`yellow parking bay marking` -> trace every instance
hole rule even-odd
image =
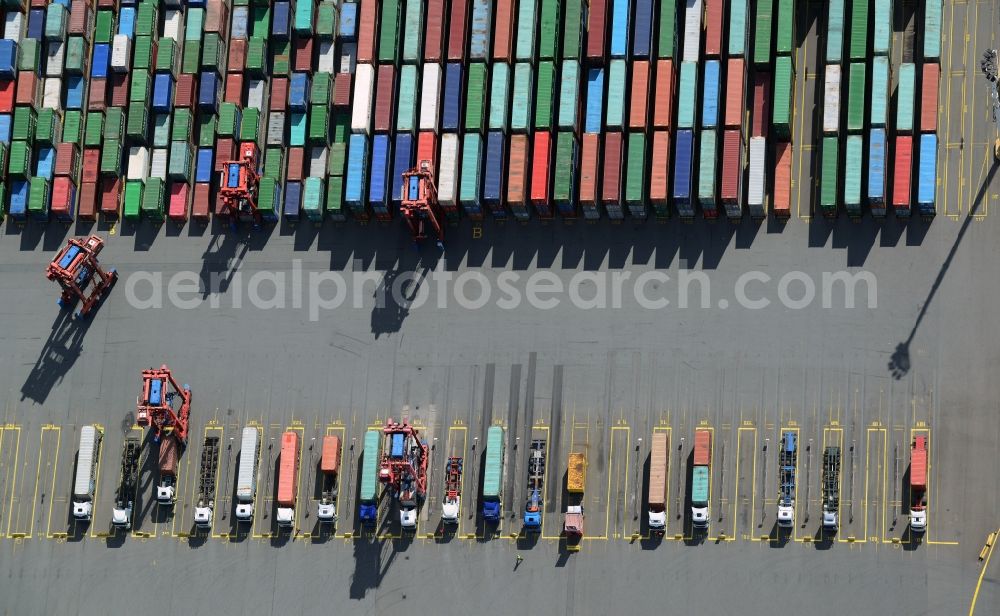
[[[223,455],[225,450],[224,429],[223,425],[216,424],[205,426],[203,437],[203,444],[211,432],[217,432],[218,444],[219,448],[215,471],[215,490],[212,500],[214,504],[212,519],[212,527],[208,531],[210,536],[215,537],[215,526],[218,522],[220,515],[224,510],[219,500],[219,486],[221,479],[220,467],[224,459]],[[195,485],[192,492],[191,505],[192,514],[197,505],[199,494],[197,492],[200,486],[200,465],[201,461],[199,457],[198,464],[198,481],[191,482]]]
[[[756,482],[757,439],[758,439],[756,427],[752,425],[751,421],[744,420],[742,425],[737,429],[736,465],[735,472],[733,508],[732,516],[733,520],[731,539],[735,539],[739,533],[737,512],[740,502],[740,462],[742,455],[744,437],[749,443],[752,436],[751,459],[751,473],[750,516],[749,527],[744,534],[744,538],[749,539],[752,533],[755,510]]]
[[[53,506],[57,499],[61,503],[66,503],[66,499],[62,497],[57,498],[56,489],[58,473],[59,453],[61,450],[61,427],[52,425],[47,428],[56,432],[56,454],[54,458],[51,481],[48,491],[48,496],[49,504],[47,516],[46,533],[46,537],[51,539],[56,537],[52,532],[52,520]],[[60,531],[58,537],[65,537],[65,533]]]
[[[823,428],[823,446],[820,455],[824,454],[828,446],[836,445],[839,449],[841,458],[840,471],[838,475],[838,486],[837,493],[839,498],[838,509],[838,517],[842,525],[844,507],[844,494],[843,489],[844,463],[843,465],[844,456],[843,443],[844,439],[843,430],[839,425],[834,422]],[[821,536],[825,536],[826,530],[821,528]]]
[[[994,534],[994,539],[989,545],[988,550],[984,548],[986,558],[982,558],[983,564],[974,592],[971,602],[968,614],[970,616],[974,616],[981,587],[983,581],[991,559],[992,554],[997,544],[996,537],[1000,532],[999,528]]]
[[[455,536],[464,537],[464,527],[466,499],[465,485],[467,472],[473,467],[467,457],[468,427],[463,425],[454,425],[449,427],[446,442],[446,450],[449,457],[454,456],[462,458],[462,472],[460,480],[460,490],[458,522]],[[447,468],[447,459],[445,463],[443,473]],[[474,503],[474,495],[470,500]]]
[[[887,429],[878,422],[874,422],[866,431],[865,474],[865,492],[863,509],[864,513],[864,543],[870,539],[877,542],[884,532],[885,512],[886,464]],[[881,509],[882,513],[881,520],[876,520],[876,526],[880,526],[878,530],[879,535],[869,535],[869,506],[872,502],[871,487],[871,466],[874,462],[876,473],[875,495],[881,502]],[[873,441],[881,449],[873,459],[871,453]],[[882,477],[881,491],[879,494],[878,476],[880,470]],[[873,440],[872,434],[876,435]]]
[[[125,438],[134,437],[139,439],[140,443],[140,449],[139,458],[137,466],[137,478],[132,500],[133,505],[131,537],[136,538],[145,538],[147,533],[135,530],[139,523],[141,514],[139,492],[142,485],[141,474],[145,464],[146,457],[149,455],[149,444],[144,442],[144,432],[143,428],[137,425],[133,425]],[[116,493],[119,487],[116,483],[113,487]],[[115,476],[120,481],[120,471]],[[148,498],[156,498],[151,493]],[[101,448],[103,453],[104,447]]]
[[[342,503],[342,498],[343,494],[346,490],[342,489],[344,473],[344,460],[346,447],[345,443],[346,439],[346,427],[342,424],[331,424],[326,427],[325,436],[335,435],[339,435],[341,445],[340,454],[340,459],[338,463],[337,490],[337,494],[335,506],[337,517],[343,516]]]
[[[660,432],[667,432],[667,473],[665,491],[664,515],[668,525],[669,525],[670,518],[671,484],[670,479],[673,470],[670,466],[670,461],[673,445],[672,426],[666,425],[661,425],[653,427],[653,433]],[[665,531],[664,538],[669,539],[674,539]],[[636,487],[637,490],[641,490],[641,485]],[[636,496],[641,499],[641,493]],[[647,532],[647,539],[651,535]]]
[[[17,497],[16,515],[11,517],[9,523],[14,525],[15,530],[10,533],[13,537],[33,538],[39,492],[41,488],[44,497],[47,489],[46,485],[50,483],[49,477],[50,471],[54,472],[55,459],[58,455],[59,431],[52,426],[46,425],[42,427],[39,439],[38,458],[36,464],[35,479],[32,493],[30,518],[27,522],[27,529],[21,519],[22,509],[25,509],[20,501],[20,496]],[[31,480],[22,476],[29,464],[25,461],[21,469],[22,490],[26,486],[25,482]],[[43,461],[45,462],[45,471],[41,470]]]
[[[19,455],[19,446],[21,431],[21,427],[13,424],[5,424],[0,435],[0,476],[3,482],[0,488],[0,516],[4,515],[4,502],[6,502],[7,517],[6,524],[0,525],[0,537],[10,535],[10,524],[13,505],[16,499],[16,483]]]

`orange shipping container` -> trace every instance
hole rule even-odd
[[[298,433],[294,431],[289,431],[282,434],[279,469],[277,499],[278,506],[295,506],[296,481],[299,461]]]
[[[106,108],[107,92],[107,82],[106,78],[91,78],[88,99],[88,111],[102,111]]]
[[[598,176],[598,165],[600,138],[598,134],[586,133],[582,135],[581,153],[579,198],[581,203],[587,205],[596,205],[598,200],[597,186]]]
[[[777,142],[775,146],[775,174],[774,197],[773,202],[775,215],[781,217],[788,217],[790,213],[791,187],[792,149],[792,145],[787,142]]]
[[[924,63],[922,71],[921,119],[920,126],[921,132],[936,132],[937,127],[938,103],[938,92],[940,73],[940,65],[936,63]]]
[[[695,466],[706,466],[710,464],[711,454],[711,433],[710,429],[700,428],[695,430],[695,442],[693,462]]]
[[[912,137],[908,135],[898,135],[896,141],[892,203],[896,209],[908,210],[910,206],[911,176],[912,170]]]
[[[724,123],[725,127],[742,127],[745,105],[745,63],[743,58],[729,58],[727,69],[725,100],[725,112]]]
[[[653,105],[653,128],[670,128],[672,124],[673,104],[675,93],[675,79],[673,63],[672,59],[662,59],[657,61],[655,79],[655,89]]]
[[[305,37],[295,36],[293,44],[294,67],[293,71],[300,72],[312,73],[313,41],[312,37]]]
[[[393,64],[383,64],[378,67],[374,114],[374,129],[379,132],[388,132],[393,126],[394,115],[393,111],[396,95],[394,78],[395,73]]]
[[[289,147],[287,150],[287,170],[286,177],[288,181],[303,181],[304,161],[305,156],[303,147]]]
[[[110,219],[117,219],[119,215],[119,209],[122,184],[119,176],[101,178],[101,199],[100,203],[101,213],[106,217]]]
[[[208,0],[205,8],[204,27],[204,31],[208,33],[214,33],[225,34],[229,22],[227,3],[223,0]]]
[[[631,91],[631,100],[629,120],[629,127],[635,129],[645,129],[647,118],[649,75],[650,62],[642,60],[633,61],[632,68]]]
[[[588,60],[593,60],[600,61],[604,59],[605,38],[606,24],[607,0],[591,0],[589,12],[589,21],[587,29],[587,35],[586,52]]]
[[[507,188],[507,200],[509,204],[523,207],[527,205],[527,195],[526,190],[528,178],[528,136],[519,134],[511,136],[509,160],[509,172]]]
[[[232,39],[229,44],[228,63],[228,72],[241,72],[244,70],[247,45],[247,39]]]
[[[705,0],[705,52],[706,56],[719,56],[721,52],[721,48],[724,10],[723,9],[723,0]]]
[[[452,0],[451,5],[451,12],[449,22],[448,47],[448,60],[460,60],[464,59],[465,51],[465,40],[467,27],[468,11],[468,4],[469,0]]]
[[[379,0],[360,0],[358,26],[357,62],[371,64],[375,59],[375,41],[377,34],[377,13]]]
[[[740,181],[742,177],[743,169],[741,160],[743,146],[741,132],[737,130],[725,130],[723,138],[723,146],[720,199],[725,203],[734,203],[739,204],[740,198]]]
[[[548,204],[551,139],[550,133],[546,131],[539,131],[534,134],[533,155],[531,173],[531,189],[530,193],[531,201],[537,204]]]
[[[667,204],[668,194],[669,161],[670,147],[670,132],[664,131],[654,131],[652,141],[649,197],[651,202],[663,205]]]
[[[286,111],[287,100],[288,96],[288,77],[273,77],[271,81],[271,86],[269,98],[269,107],[271,111],[280,112]]]
[[[191,74],[182,74],[178,76],[177,83],[175,90],[175,107],[194,108],[197,89],[196,76]]]
[[[17,79],[15,101],[17,105],[26,105],[37,106],[37,97],[39,90],[38,77],[35,72],[27,71],[21,71],[17,73]]]
[[[336,435],[326,435],[323,439],[322,447],[321,470],[324,473],[337,473],[339,466],[341,455],[340,438]]]
[[[514,38],[513,31],[514,19],[513,15],[514,9],[514,0],[495,0],[495,21],[493,57],[495,61],[510,62],[513,55],[512,51]]]
[[[224,96],[224,101],[235,104],[242,107],[242,102],[244,86],[244,74],[240,73],[229,73],[226,77]],[[272,104],[274,99],[272,95]]]
[[[619,204],[621,200],[621,187],[620,183],[622,159],[622,135],[618,133],[605,133],[605,144],[604,173],[601,184],[602,194],[602,199],[605,204]]]
[[[417,151],[416,163],[426,160],[431,162],[431,167],[435,173],[435,177],[437,177],[437,137],[435,133],[431,131],[423,131],[418,134]]]
[[[428,62],[440,62],[442,59],[444,13],[446,5],[445,0],[429,0],[427,7],[427,16],[425,34],[424,60]]]
[[[191,216],[197,219],[205,220],[209,217],[210,209],[210,197],[211,185],[206,183],[198,183],[194,185],[194,196],[192,202]]]
[[[124,107],[128,105],[130,93],[130,74],[126,72],[114,73],[109,77],[110,95],[110,105],[113,107]]]
[[[84,182],[81,187],[79,193],[78,217],[83,220],[92,221],[96,219],[97,209],[97,184],[95,180],[88,182]]]

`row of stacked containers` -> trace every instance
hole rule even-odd
[[[423,160],[432,163],[441,203],[448,218],[583,218],[716,217],[791,215],[795,0],[364,0],[359,2],[235,0],[0,0],[5,25],[0,48],[0,194],[13,220],[94,219],[206,220],[211,216],[223,168],[249,142],[260,159],[259,207],[266,220],[390,220],[399,202],[401,173]],[[868,0],[830,1],[820,205],[830,215],[841,201],[852,216],[860,211],[860,160],[887,160],[886,100],[872,102],[872,118],[858,120],[850,111],[863,91],[869,59],[887,98],[891,1],[874,0],[874,59],[868,47]],[[940,0],[925,0],[921,108],[935,109],[940,48]],[[919,167],[935,167],[935,113],[923,112],[919,128]],[[911,201],[899,188],[900,158],[914,149],[899,107],[893,201]],[[831,84],[836,73],[849,75],[846,140]],[[848,3],[852,9],[850,53],[845,56],[836,39],[842,36]],[[915,68],[900,67],[900,94],[916,91]],[[880,215],[879,194],[867,195],[873,214]],[[922,209],[928,197],[921,181],[917,200]],[[866,127],[870,156],[860,157]],[[835,125],[826,125],[832,104],[837,108]]]

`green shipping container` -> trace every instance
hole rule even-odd
[[[40,64],[41,42],[36,39],[28,38],[22,38],[19,44],[18,53],[18,71],[26,71],[37,72]]]
[[[793,112],[794,92],[794,73],[790,56],[779,56],[775,61],[773,120],[773,125],[778,137],[786,140],[791,138],[791,121]]]
[[[758,65],[769,65],[771,62],[771,43],[773,23],[773,4],[774,0],[758,0],[756,5],[755,28],[753,62]]]
[[[48,145],[52,145],[61,141],[61,120],[58,113],[53,108],[45,108],[38,112],[38,122],[36,132],[36,140],[40,143]],[[4,167],[0,165],[0,172]]]
[[[400,9],[399,4],[401,0],[381,0],[380,5],[380,29],[378,43],[378,61],[384,63],[396,63],[398,56],[399,23],[400,17]]]
[[[625,121],[624,111],[626,98],[625,93],[627,66],[625,61],[620,59],[612,59],[608,66],[607,79],[608,83],[605,125],[610,129],[622,129]]]
[[[628,134],[625,179],[625,202],[631,204],[640,204],[645,202],[646,198],[645,194],[646,180],[645,170],[646,166],[646,142],[644,133],[633,132]]]
[[[716,165],[718,142],[716,130],[705,130],[701,132],[700,139],[699,173],[698,178],[698,200],[701,205],[713,208],[717,207],[716,188]]]
[[[121,141],[124,140],[125,128],[125,115],[123,107],[110,107],[105,110],[104,131],[104,139]]]
[[[83,145],[91,147],[100,147],[104,134],[104,113],[100,111],[87,112],[87,118],[84,136]]]
[[[554,168],[552,193],[554,202],[558,204],[569,204],[574,211],[575,209],[574,189],[576,185],[575,172],[578,166],[578,146],[576,137],[574,133],[560,130],[556,135],[555,157],[553,163]]]
[[[137,36],[154,36],[157,34],[158,16],[158,2],[141,2],[138,7],[136,17],[134,34]],[[204,9],[201,14],[204,15]]]
[[[913,128],[916,66],[912,63],[904,63],[900,65],[897,92],[897,115],[895,128],[897,132],[912,132]]]
[[[333,220],[337,222],[342,222],[346,220],[346,214],[343,207],[343,177],[337,176],[332,176],[327,179],[328,184],[328,188],[326,196],[326,207],[327,215]]]
[[[129,103],[147,103],[150,99],[152,80],[150,73],[142,70],[135,70],[130,73],[130,88]]]
[[[423,0],[406,0],[405,7],[403,37],[403,62],[417,62],[422,59],[424,26],[423,21]]]
[[[212,147],[215,143],[216,136],[217,116],[203,113],[198,115],[198,140],[197,145],[200,147]],[[175,133],[176,131],[176,121],[175,123]]]
[[[562,64],[560,93],[559,97],[558,128],[576,132],[579,128],[580,104],[579,98],[580,86],[580,66],[577,60],[565,60]]]
[[[678,129],[693,129],[695,122],[698,103],[697,89],[698,79],[697,73],[698,65],[694,62],[681,62],[678,92],[691,94],[678,96]],[[609,90],[609,104],[611,96]]]
[[[7,178],[26,178],[30,177],[32,168],[32,148],[27,142],[21,141],[13,141],[10,145],[9,159],[7,173]]]
[[[262,76],[265,70],[266,65],[267,45],[267,40],[254,37],[249,40],[247,44],[247,48],[245,69],[248,74],[252,76]]]
[[[44,36],[45,40],[61,40],[65,39],[68,16],[68,12],[65,6],[58,4],[52,3],[46,6],[44,28]]]
[[[144,185],[141,180],[129,180],[125,182],[123,215],[125,219],[133,222],[139,220],[141,210]]]
[[[177,70],[177,59],[179,56],[177,43],[173,39],[165,38],[160,40],[157,51],[155,68],[158,73],[168,72],[176,76]]]
[[[487,70],[486,63],[476,63],[468,64],[468,78],[466,96],[465,131],[481,131],[484,127],[484,117]]]
[[[30,180],[28,204],[28,210],[35,218],[47,215],[49,208],[49,184],[47,179],[43,177],[32,177]]]
[[[169,50],[158,49],[152,36],[139,36],[135,38],[133,50],[132,68],[140,70],[149,71],[154,68],[153,61],[153,56],[157,55],[157,63],[159,63],[161,55],[165,56],[167,60],[172,63],[173,59],[169,54]],[[163,39],[169,41],[168,48],[175,42],[171,39]],[[165,70],[172,70],[172,65],[168,64]]]
[[[868,0],[852,0],[851,4],[852,10],[852,14],[850,32],[850,45],[849,47],[851,60],[863,60],[867,58],[868,52],[868,24],[869,4]]]
[[[17,106],[14,110],[12,121],[12,129],[11,136],[13,140],[24,140],[33,143],[37,127],[38,118],[34,109],[27,106]]]
[[[925,0],[924,4],[923,41],[923,56],[925,60],[932,60],[939,59],[941,54],[942,4],[942,0]]]
[[[566,9],[562,56],[563,60],[571,59],[580,60],[582,56],[582,49],[584,37],[586,30],[584,0],[564,0]]]
[[[558,43],[560,39],[560,0],[541,0],[540,20],[541,24],[539,39],[540,39],[538,55],[539,60],[558,60]]]
[[[835,213],[837,209],[838,167],[839,142],[837,137],[824,137],[822,143],[822,150],[820,186],[820,206],[827,215]]]
[[[123,154],[121,142],[114,140],[106,140],[101,150],[100,173],[107,175],[121,175],[122,154]]]
[[[113,35],[115,30],[115,13],[111,10],[98,10],[96,13],[94,33],[94,42],[107,44],[112,42]]]
[[[704,506],[708,504],[709,500],[709,470],[708,466],[694,466],[692,472],[692,487],[691,502],[693,506]]]
[[[186,18],[184,38],[185,42],[192,41],[201,41],[205,15],[205,9],[201,8],[191,7],[186,12]]]
[[[329,137],[329,108],[323,105],[310,105],[309,133],[308,136],[310,142],[317,144],[327,144]]]
[[[260,118],[260,110],[255,108],[248,108],[243,111],[241,120],[239,137],[241,141],[248,141],[259,142],[261,125]]]
[[[186,142],[174,142],[170,144],[170,149],[168,167],[168,174],[171,179],[184,181],[188,181],[191,177],[192,168],[194,159],[194,152],[192,147]]]
[[[67,110],[64,115],[62,140],[66,142],[80,144],[82,137],[82,130],[83,118],[81,110]]]
[[[214,70],[219,71],[224,71],[223,63],[224,51],[224,43],[218,33],[206,33],[202,43],[202,66],[203,70],[210,71]]]
[[[885,127],[888,113],[888,101],[890,81],[888,56],[875,56],[871,65],[873,70],[871,91],[872,95],[871,108],[871,127]]]
[[[498,500],[501,494],[504,456],[504,427],[494,425],[489,427],[487,434],[486,455],[485,465],[483,471],[483,497],[488,500]]]
[[[322,178],[318,177],[306,177],[303,183],[302,206],[306,216],[310,220],[316,222],[322,221],[324,210],[323,211],[324,195],[324,182]]]
[[[875,0],[874,5],[874,17],[873,21],[874,25],[873,50],[876,55],[887,55],[891,48],[892,24],[892,0]]]
[[[235,136],[238,128],[239,120],[239,108],[234,103],[222,102],[219,107],[218,122],[216,128],[218,135],[224,137],[231,137]]]
[[[273,178],[279,182],[283,182],[285,166],[284,163],[284,147],[268,147],[265,152],[262,176]]]
[[[89,52],[86,41],[83,37],[73,36],[68,38],[65,49],[64,67],[67,75],[84,75],[85,69]]]
[[[126,130],[126,137],[132,141],[145,142],[148,136],[148,114],[146,106],[144,102],[134,102],[129,104],[127,117]]]
[[[482,136],[476,133],[466,133],[463,137],[463,141],[461,149],[461,162],[459,200],[462,205],[479,205],[481,192],[482,164]]]
[[[794,50],[794,33],[795,17],[794,12],[796,0],[778,0],[778,10],[775,48],[778,55],[787,54],[791,54]]]
[[[379,463],[382,451],[382,431],[378,430],[368,430],[365,435],[364,442],[361,483],[359,494],[359,500],[363,503],[374,502],[378,494],[378,487],[379,483],[378,476]]]
[[[537,24],[537,15],[536,0],[523,0],[518,6],[515,57],[517,61],[529,61],[534,60],[534,53]]]
[[[859,135],[849,135],[846,142],[845,159],[846,164],[844,186],[844,195],[843,200],[849,215],[856,216],[860,215],[861,207],[861,181],[862,167],[864,162],[863,155],[863,137]]]
[[[510,65],[502,62],[493,63],[492,81],[490,91],[489,126],[490,130],[501,130],[505,131],[509,129],[508,110],[510,91]]]
[[[171,139],[171,116],[168,114],[155,114],[153,120],[153,135],[152,139],[154,147],[167,147]]]
[[[745,55],[746,51],[747,20],[748,0],[730,0],[728,55],[736,57],[741,57]],[[669,5],[673,5],[673,2],[668,1],[663,3]],[[670,57],[664,56],[661,53],[661,57]],[[676,10],[671,7],[671,11]]]
[[[183,47],[181,69],[182,74],[197,74],[200,65],[201,45],[200,41],[185,41]]]
[[[314,0],[299,0],[295,5],[294,9],[293,28],[298,35],[311,36],[313,32],[314,10]]]
[[[286,76],[290,74],[291,68],[291,51],[292,53],[291,43],[288,39],[284,41],[275,41],[273,45],[272,68],[272,75]]]
[[[826,63],[841,63],[843,54],[844,23],[845,15],[845,4],[846,0],[829,0],[828,7],[828,26],[827,35],[826,58]]]
[[[328,174],[332,176],[343,176],[346,167],[347,151],[347,144],[343,143],[333,143],[330,147],[328,158]]]
[[[554,89],[556,75],[554,62],[549,61],[538,62],[537,89],[535,105],[534,128],[541,130],[549,130],[552,126],[553,119]]]
[[[657,44],[657,53],[659,58],[674,58],[676,51],[677,26],[676,22],[677,3],[675,2],[660,0],[660,14]],[[736,3],[746,0],[731,0]]]
[[[251,30],[252,34],[252,38],[267,38],[271,30],[271,15],[270,2],[256,2],[251,11],[251,16],[250,20],[252,24]]]
[[[331,122],[333,142],[346,144],[349,141],[351,116],[350,112],[339,112],[333,114]]]
[[[337,5],[333,2],[320,2],[317,8],[317,13],[315,31],[317,38],[324,40],[333,40],[337,26]]]
[[[847,126],[849,131],[861,131],[864,127],[866,88],[866,65],[862,62],[851,62],[849,69],[849,81]]]
[[[292,112],[287,115],[287,121],[289,128],[289,146],[294,147],[301,147],[305,145],[307,134],[307,114],[300,112]]]
[[[519,63],[515,65],[513,93],[511,108],[511,119],[510,124],[511,130],[518,132],[527,132],[530,128],[531,117],[532,81],[532,68],[530,63]]]
[[[264,217],[270,219],[274,219],[277,213],[276,210],[280,209],[281,191],[275,189],[281,185],[272,177],[262,177],[259,183],[258,190],[259,196],[257,205],[259,213]]]
[[[418,72],[417,65],[408,64],[401,67],[400,71],[399,84],[396,130],[402,132],[410,132],[416,130],[417,124],[417,101],[419,97]]]
[[[333,76],[328,73],[317,73],[313,76],[313,80],[310,89],[310,100],[312,104],[329,105],[331,99]]]
[[[183,141],[190,142],[193,134],[193,116],[190,109],[183,108],[175,108],[173,114],[173,126],[170,139],[173,141]],[[202,114],[202,118],[210,122],[214,119],[214,116],[207,114]]]
[[[153,177],[146,179],[141,201],[141,208],[143,216],[155,222],[162,222],[164,218],[165,186],[165,182],[161,178]]]

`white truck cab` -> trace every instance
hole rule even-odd
[[[402,528],[408,530],[415,530],[417,523],[417,509],[415,505],[409,504],[400,505],[400,523]]]
[[[708,526],[709,514],[709,508],[707,507],[692,507],[692,521],[695,526],[703,528]]]
[[[276,521],[279,527],[292,527],[295,517],[295,512],[294,508],[286,507],[277,507]]]
[[[112,511],[112,525],[117,528],[121,528],[125,530],[131,530],[131,523],[133,503],[130,501],[125,508],[114,507]]]
[[[778,505],[777,522],[779,526],[786,527],[791,527],[794,523],[794,504],[790,505]]]
[[[211,527],[213,518],[213,511],[212,507],[204,506],[195,507],[194,518],[195,525],[202,528],[207,528]]]
[[[321,501],[318,503],[317,518],[322,522],[330,523],[336,521],[336,508],[334,503],[330,502],[329,503]]]
[[[924,532],[926,530],[927,522],[926,509],[912,509],[910,513],[910,527],[912,531],[920,533]]]
[[[175,493],[173,485],[157,485],[157,500],[160,505],[171,506],[175,503]]]
[[[442,521],[447,524],[456,524],[458,520],[460,508],[460,502],[458,498],[453,500],[444,500],[442,507]]]
[[[254,507],[252,502],[248,503],[240,503],[235,506],[235,516],[238,521],[248,523],[253,521]]]
[[[649,511],[648,516],[648,525],[651,530],[658,531],[666,530],[666,515],[665,511]]]
[[[836,511],[823,511],[823,528],[829,531],[836,532],[839,527],[838,516]]]

